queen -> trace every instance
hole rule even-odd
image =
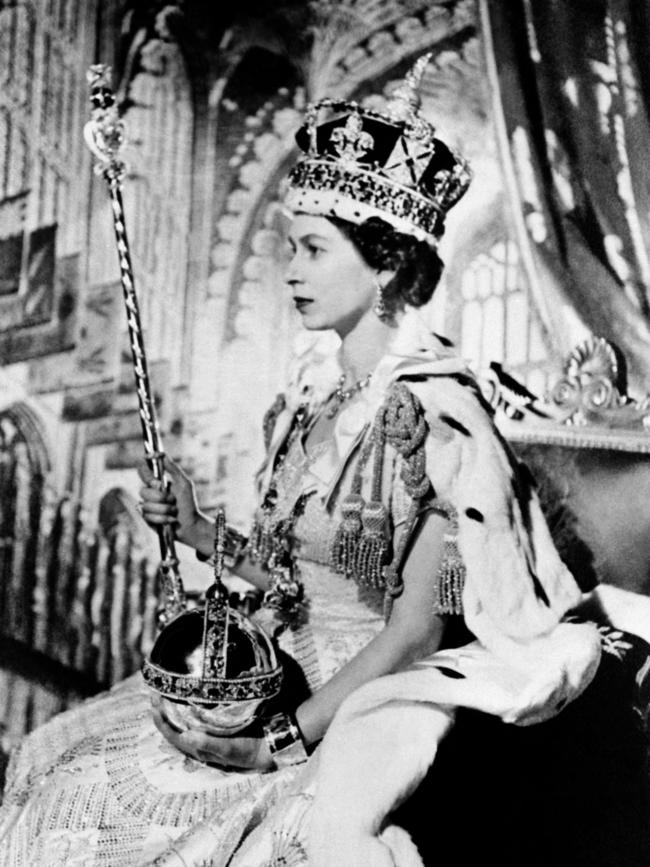
[[[4,865],[240,865],[345,865],[422,864],[411,839],[387,818],[423,776],[459,707],[474,707],[519,725],[550,719],[584,690],[597,670],[600,648],[594,627],[561,622],[581,593],[557,555],[530,484],[518,474],[463,362],[425,327],[416,310],[430,299],[443,269],[437,250],[447,213],[468,188],[469,170],[421,114],[417,92],[420,62],[381,112],[329,99],[310,107],[296,139],[302,155],[289,175],[286,205],[292,212],[286,281],[306,330],[334,329],[342,342],[330,376],[306,364],[263,420],[268,453],[257,479],[259,503],[247,540],[230,537],[228,569],[265,593],[258,618],[275,643],[285,669],[283,690],[248,728],[224,736],[173,712],[173,702],[153,701],[139,674],[30,734],[13,758],[1,814],[0,862]],[[143,469],[142,511],[151,527],[173,526],[177,540],[207,560],[213,552],[215,524],[199,509],[190,480],[169,460],[167,491]]]

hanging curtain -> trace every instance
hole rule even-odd
[[[631,377],[638,383],[650,380],[650,64],[647,57],[650,40],[650,3],[641,0],[480,0],[487,65],[504,172],[530,287],[545,324],[559,352],[565,353],[585,329],[616,343],[628,359]]]

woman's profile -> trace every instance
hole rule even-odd
[[[523,726],[551,718],[585,689],[599,665],[600,644],[593,625],[562,622],[581,594],[553,546],[532,487],[499,437],[465,363],[424,325],[417,312],[431,297],[443,269],[437,250],[447,214],[469,184],[468,167],[439,139],[418,108],[419,63],[381,112],[328,99],[310,108],[296,138],[302,154],[289,176],[286,203],[292,214],[286,282],[305,329],[336,331],[341,345],[331,364],[303,365],[264,419],[267,456],[257,478],[259,502],[247,540],[230,546],[229,569],[265,593],[259,616],[293,663],[284,693],[267,716],[231,738],[183,728],[152,700],[139,675],[55,719],[28,737],[12,759],[0,821],[0,861],[7,865],[104,864],[327,865],[422,864],[410,839],[386,819],[425,775],[441,739],[453,724],[456,707],[471,707]],[[143,469],[142,512],[151,527],[173,523],[177,538],[207,560],[214,549],[214,521],[200,510],[189,478],[168,460],[169,488],[161,489]]]

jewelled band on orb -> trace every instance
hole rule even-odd
[[[267,699],[276,696],[280,691],[283,675],[281,667],[262,675],[256,675],[233,678],[202,678],[195,676],[172,673],[145,659],[142,671],[145,683],[165,698],[182,699],[193,703],[210,705],[219,702],[248,701],[254,698]]]

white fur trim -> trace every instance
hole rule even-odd
[[[384,210],[357,201],[332,190],[311,190],[300,188],[290,188],[284,199],[284,204],[293,214],[304,213],[319,216],[334,216],[355,224],[360,224],[372,217],[379,217],[392,226],[398,231],[424,241],[433,247],[437,247],[437,239],[416,226],[408,220],[395,216]]]
[[[407,848],[402,862],[396,855],[391,862],[381,844],[387,842],[379,833],[386,816],[407,799],[423,779],[434,760],[439,744],[453,723],[455,707],[469,707],[501,717],[505,721],[525,725],[548,719],[585,687],[592,678],[600,656],[600,640],[593,624],[561,624],[548,636],[535,642],[537,656],[533,666],[530,654],[505,660],[476,642],[468,646],[436,653],[404,672],[373,680],[348,697],[339,709],[321,745],[308,846],[309,864],[315,867],[355,867],[360,864],[410,866],[410,853]],[[441,668],[455,670],[463,677],[453,678],[442,673]]]
[[[438,422],[441,417],[451,417],[463,433],[457,433],[449,447],[432,437],[427,444],[427,470],[437,494],[454,505],[459,515],[458,543],[467,572],[463,597],[464,615],[469,628],[485,646],[506,656],[523,651],[523,646],[551,632],[566,613],[578,603],[581,595],[575,580],[562,562],[553,544],[535,492],[530,490],[525,517],[516,496],[513,468],[490,418],[471,391],[451,378],[442,376],[411,384],[411,388],[420,399],[431,422]]]
[[[322,744],[307,849],[309,867],[359,867],[365,865],[384,867],[422,867],[421,858],[397,835],[379,836],[384,818],[411,794],[423,778],[435,756],[439,743],[452,724],[455,711],[424,704],[404,706],[395,704],[367,717],[363,712],[369,701],[371,709],[387,678],[383,678],[362,688],[346,699],[332,723]],[[392,848],[397,839],[401,846]]]

